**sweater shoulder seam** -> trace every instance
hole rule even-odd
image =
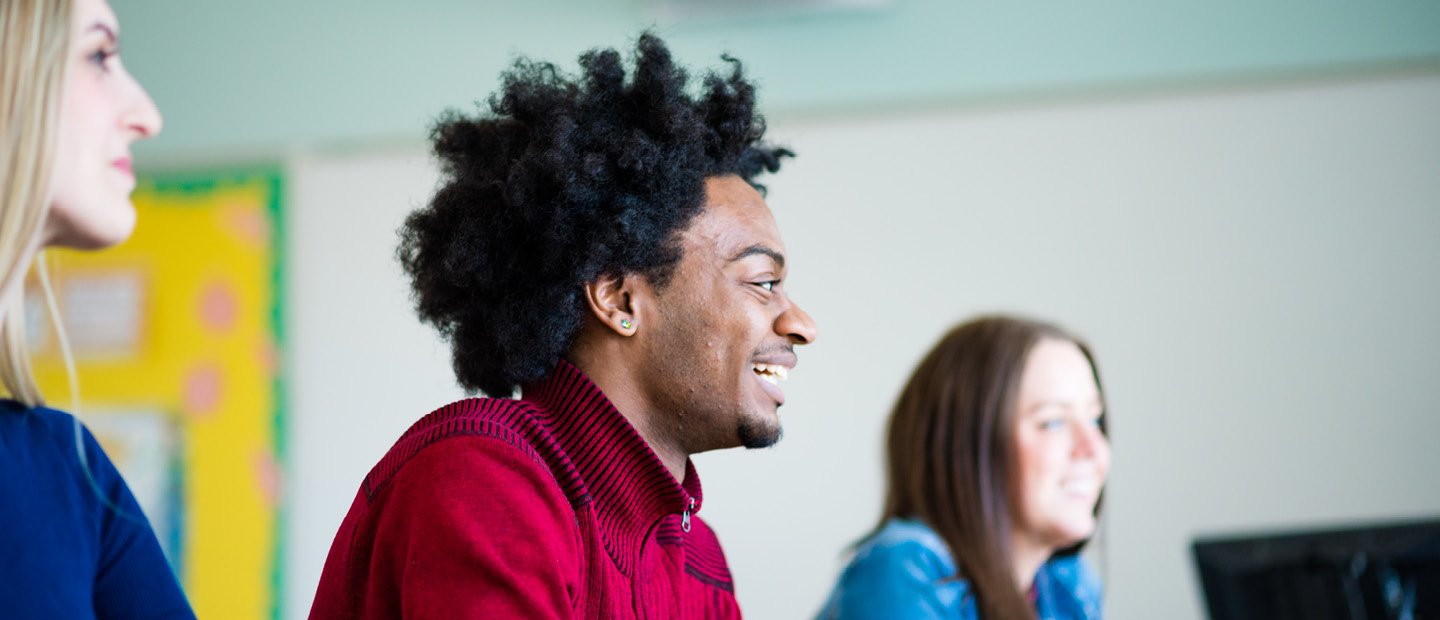
[[[448,439],[462,437],[483,437],[499,440],[529,458],[547,472],[575,509],[589,498],[587,493],[573,493],[561,479],[562,471],[573,470],[563,452],[555,446],[553,440],[537,420],[532,406],[525,402],[508,399],[477,398],[459,401],[438,409],[414,424],[363,480],[362,489],[369,504],[396,477],[403,466],[428,447]]]

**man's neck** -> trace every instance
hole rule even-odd
[[[635,387],[638,383],[634,379],[625,365],[601,363],[587,357],[583,352],[576,351],[571,354],[569,361],[595,384],[605,396],[638,432],[676,481],[683,483],[689,454],[669,438],[671,434],[666,432],[663,422],[663,412],[657,411]]]
[[[662,463],[676,481],[683,484],[686,473],[686,465],[689,455],[683,450],[667,442],[656,440],[665,435],[651,426],[651,422],[656,418],[652,415],[631,414],[630,412],[639,410],[616,401],[612,397],[612,401],[623,416],[628,420],[659,458]],[[606,392],[604,386],[599,386],[602,392]]]

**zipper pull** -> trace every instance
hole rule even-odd
[[[695,506],[695,500],[692,496],[689,500],[688,508],[683,509],[681,527],[683,532],[687,533],[691,530],[690,521],[690,515]]]

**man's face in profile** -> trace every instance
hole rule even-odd
[[[773,445],[782,435],[777,409],[785,402],[781,384],[797,360],[793,345],[814,342],[818,333],[809,316],[789,299],[783,284],[786,274],[786,251],[772,213],[759,193],[739,176],[710,177],[705,183],[706,203],[679,239],[683,256],[669,282],[656,293],[657,319],[638,332],[645,335],[645,354],[653,371],[642,381],[656,406],[669,414],[673,434],[688,453],[739,446],[755,448]]]

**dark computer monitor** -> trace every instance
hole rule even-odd
[[[1211,620],[1440,620],[1440,519],[1331,529],[1197,538],[1192,547]]]

